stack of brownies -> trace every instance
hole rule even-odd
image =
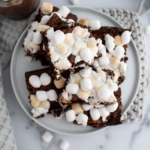
[[[80,124],[84,126],[89,125],[95,127],[101,127],[119,124],[123,122],[121,118],[122,114],[121,89],[119,86],[125,79],[127,68],[127,60],[126,51],[127,45],[130,41],[132,31],[128,29],[123,29],[115,27],[101,27],[99,20],[90,20],[81,18],[79,21],[76,15],[72,14],[66,6],[63,6],[59,9],[46,2],[43,2],[35,19],[29,28],[23,44],[24,49],[26,53],[26,59],[30,61],[33,57],[36,60],[40,61],[42,66],[48,66],[47,68],[26,72],[25,76],[27,88],[29,92],[29,97],[32,107],[31,112],[35,118],[43,117],[45,115],[49,113],[53,114],[57,119],[62,117],[64,113],[66,116],[66,120],[75,124]]]

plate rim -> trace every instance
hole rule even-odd
[[[84,133],[80,133],[76,134],[72,133],[66,133],[62,131],[58,131],[54,129],[50,129],[43,124],[38,122],[37,123],[37,119],[32,117],[29,113],[25,108],[21,102],[18,95],[14,84],[12,72],[13,72],[13,68],[14,54],[16,50],[17,46],[18,45],[20,40],[30,25],[28,25],[23,31],[19,37],[16,43],[12,53],[10,65],[10,75],[11,83],[13,90],[14,93],[17,100],[22,108],[29,118],[33,120],[38,124],[44,128],[51,131],[56,133],[65,135],[80,136],[84,135],[91,134],[102,131],[103,130],[109,128],[107,127],[109,126],[100,128],[97,130],[91,131]],[[127,107],[124,112],[122,112],[123,114],[127,112],[132,104],[135,98],[138,91],[139,86],[140,82],[141,74],[141,67],[139,54],[136,47],[134,42],[131,36],[131,40],[133,45],[135,49],[135,51],[137,55],[138,67],[139,65],[138,70],[138,80],[139,78],[137,85],[133,98],[130,102],[128,106]],[[112,20],[122,28],[124,28],[120,23],[110,16],[93,8],[80,6],[68,6],[68,8],[74,8],[83,9],[87,9],[95,12],[105,16],[106,17],[111,19]]]

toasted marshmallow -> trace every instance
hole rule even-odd
[[[52,140],[53,136],[50,132],[46,131],[42,136],[42,139],[46,142],[48,143]]]
[[[39,107],[47,109],[51,108],[50,107],[50,102],[48,100],[44,101],[40,102],[40,103]]]
[[[68,44],[70,47],[73,46],[74,42],[74,40],[71,33],[67,33],[66,35],[65,33],[65,38],[64,42]]]
[[[37,75],[33,75],[29,77],[29,83],[35,88],[39,88],[41,85],[40,79]]]
[[[88,91],[92,90],[92,83],[91,79],[87,78],[84,78],[80,80],[80,85],[82,90],[84,91]]]
[[[52,12],[53,11],[53,7],[51,3],[43,2],[42,1],[41,6],[40,8],[42,12],[48,14]]]
[[[83,113],[83,109],[80,103],[74,103],[71,105],[73,110],[74,110],[76,115],[81,114],[79,113]]]
[[[69,143],[65,141],[61,141],[60,146],[59,144],[59,148],[63,150],[67,150],[69,146]]]
[[[51,45],[57,45],[61,43],[65,40],[65,35],[62,31],[58,30],[56,31],[55,31],[51,39]]]
[[[118,71],[114,71],[115,77],[114,75],[113,79],[115,82],[118,80],[119,76],[119,72]]]
[[[76,118],[76,120],[78,124],[83,124],[81,125],[86,126],[88,121],[88,116],[82,113],[80,113]]]
[[[52,63],[54,63],[59,60],[60,57],[58,53],[54,51],[51,53],[51,57],[50,55]],[[52,50],[51,48],[50,51]]]
[[[83,107],[84,111],[87,111],[93,108],[93,106],[91,105],[86,104],[82,104],[82,109]]]
[[[100,114],[97,108],[94,108],[90,109],[90,115],[93,121],[94,120],[95,121],[99,119],[100,118]]]
[[[113,37],[108,34],[106,34],[104,40],[105,38],[105,43],[106,47],[110,53],[111,52],[112,52],[115,46],[114,39]]]
[[[115,35],[114,42],[116,46],[122,46],[123,46],[123,45],[122,41],[121,36],[117,35],[116,37]]]
[[[118,68],[119,64],[120,64],[120,60],[118,58],[114,57],[113,56],[110,60],[110,63],[113,68]]]
[[[41,84],[44,86],[45,86],[51,83],[51,78],[47,73],[43,73],[42,75],[41,73],[40,80]]]
[[[98,20],[92,20],[89,22],[89,26],[92,27],[89,29],[94,30],[99,30],[101,26],[100,21]]]
[[[146,26],[144,29],[144,33],[147,35],[149,35],[150,33],[150,26]]]
[[[85,69],[80,70],[80,72],[79,72],[82,77],[85,78],[90,76],[91,74],[91,68],[89,67],[87,68],[83,68]]]
[[[77,38],[84,39],[87,35],[88,37],[89,31],[88,33],[88,29],[84,29],[78,26],[74,28],[73,33]]]
[[[124,48],[121,46],[117,46],[115,47],[114,56],[120,59],[121,58],[124,56]]]
[[[91,50],[95,48],[97,45],[97,43],[94,37],[90,37],[92,38],[88,38],[87,43],[87,47],[91,49]]]
[[[86,48],[86,44],[83,42],[75,42],[73,46],[72,54],[75,55],[77,55],[82,49]]]
[[[52,90],[47,91],[48,98],[50,101],[54,101],[57,100],[58,96],[55,90],[51,89]]]
[[[107,56],[103,56],[98,59],[100,67],[101,66],[107,66],[109,64],[109,60]]]
[[[48,97],[46,91],[39,90],[41,91],[36,91],[36,96],[39,101],[44,101],[48,99]]]
[[[121,62],[120,65],[120,74],[121,72],[124,76],[127,70],[127,64],[123,62]]]
[[[124,44],[128,44],[130,42],[131,36],[131,32],[127,31],[124,31],[121,36],[122,42]]]
[[[32,61],[32,57],[30,56],[25,56],[25,59],[28,61]]]
[[[78,23],[80,24],[88,27],[88,19],[81,18]]]
[[[84,91],[81,89],[80,88],[77,94],[78,97],[86,101],[87,101],[88,98],[91,92],[92,91]]]
[[[67,52],[67,48],[65,44],[61,43],[57,45],[56,48],[59,53],[63,55],[65,55]]]
[[[66,87],[66,91],[71,94],[76,94],[77,93],[79,89],[79,85],[74,83],[69,83]]]
[[[33,43],[37,44],[41,44],[42,40],[42,36],[40,32],[36,31],[33,35]]]
[[[47,24],[48,20],[49,22],[50,16],[46,15],[45,15],[41,18],[40,24],[43,25]]]
[[[59,69],[60,70],[66,70],[70,68],[71,66],[71,65],[70,61],[66,58],[65,59],[59,60],[59,61],[55,63],[55,67]]]
[[[100,100],[105,101],[107,102],[109,99],[111,95],[111,94],[110,90],[106,87],[101,87],[97,92],[97,94]]]
[[[95,69],[99,68],[99,64],[97,60],[94,60],[93,64],[92,64],[95,68]]]
[[[66,112],[66,118],[68,122],[73,122],[74,121],[76,117],[75,112],[74,110],[70,110]]]
[[[40,101],[38,100],[37,99],[35,95],[30,95],[30,97],[31,105],[35,108],[36,108],[40,105]]]
[[[113,103],[115,104],[108,105],[106,106],[106,110],[109,112],[113,112],[117,110],[118,106],[118,103]]]
[[[61,7],[58,12],[62,17],[66,18],[67,16],[70,12],[69,8],[68,8],[65,6],[61,6]]]
[[[79,85],[80,84],[80,80],[83,78],[79,75],[81,74],[75,73],[77,74],[73,74],[71,77],[72,82]]]
[[[40,50],[40,46],[32,42],[30,42],[27,47],[27,49],[29,49],[32,54],[33,54]]]
[[[84,48],[86,49],[82,49],[80,52],[80,55],[83,60],[88,63],[91,64],[92,60],[93,60],[93,56],[91,50],[88,48]]]
[[[109,86],[113,86],[114,84],[112,80],[110,79],[108,79],[107,82]]]
[[[99,107],[98,109],[100,113],[101,117],[102,115],[102,120],[105,121],[106,121],[106,117],[110,114],[105,107]]]
[[[48,31],[46,30],[50,29],[50,26],[46,25],[39,25],[36,30],[40,32],[42,31],[43,32]]]
[[[65,85],[66,80],[62,77],[58,80],[54,80],[54,83],[57,89],[60,89],[64,87]]]

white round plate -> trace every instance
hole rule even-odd
[[[25,38],[27,31],[27,27],[18,40],[14,49],[11,62],[11,78],[13,89],[19,103],[28,116],[40,125],[47,129],[58,133],[72,135],[81,135],[90,133],[102,130],[103,128],[93,128],[89,126],[85,127],[84,127],[80,125],[75,125],[66,121],[65,116],[64,117],[60,119],[55,119],[52,114],[51,116],[50,114],[45,116],[45,117],[37,119],[33,118],[31,112],[31,108],[32,108],[28,98],[29,94],[26,87],[25,78],[25,72],[43,68],[40,63],[41,62],[35,61],[33,61],[29,62],[25,60],[25,53],[22,46],[24,38]],[[125,81],[121,86],[122,92],[123,113],[125,113],[128,109],[132,102],[136,94],[138,88],[140,77],[140,64],[138,54],[134,44],[132,40],[128,46],[127,51],[127,55],[129,59],[127,63],[128,65],[128,69]],[[90,8],[82,7],[76,7],[73,6],[69,7],[72,13],[77,15],[79,19],[80,18],[89,18],[87,19],[92,20],[96,19],[100,20],[102,26],[106,26],[117,27],[122,28],[122,26],[113,19],[110,17],[100,12]]]

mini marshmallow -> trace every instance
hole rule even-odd
[[[59,144],[60,149],[65,150],[67,150],[69,146],[69,143],[65,141],[61,141],[60,146]]]
[[[75,55],[77,55],[82,49],[86,48],[86,44],[83,42],[75,42],[73,46],[72,54]]]
[[[49,30],[47,30],[46,34],[47,32],[46,36],[49,40],[50,39],[53,37],[54,33],[54,28],[50,28]]]
[[[79,71],[81,72],[79,72],[82,77],[85,78],[90,76],[91,74],[91,68],[89,67],[81,70]]]
[[[98,59],[100,66],[107,66],[109,64],[109,60],[107,56],[103,56]]]
[[[119,58],[119,59],[123,57],[124,53],[124,48],[121,46],[116,46],[115,48],[114,55],[115,57]]]
[[[83,103],[82,108],[85,110],[83,111],[87,111],[93,108],[93,106],[92,105],[84,104]]]
[[[146,26],[144,29],[144,33],[147,35],[149,35],[150,33],[150,26]]]
[[[127,31],[124,31],[121,36],[122,42],[124,44],[128,44],[130,42],[131,36],[131,32]]]
[[[74,42],[74,40],[71,33],[67,33],[66,35],[65,33],[65,38],[64,42],[68,44],[70,47],[73,46]]]
[[[120,65],[120,71],[124,76],[127,70],[127,64],[123,62],[121,62]]]
[[[56,48],[59,53],[63,55],[65,55],[67,52],[67,48],[65,44],[61,43],[57,45]]]
[[[80,1],[78,0],[70,0],[71,4],[75,5],[76,4]]]
[[[40,32],[42,31],[43,32],[48,31],[46,30],[50,29],[50,26],[46,25],[39,25],[36,30]]]
[[[111,52],[112,52],[115,47],[114,38],[108,34],[106,34],[104,40],[105,38],[105,43],[106,47],[110,53]]]
[[[92,38],[88,38],[87,43],[87,47],[91,49],[91,50],[95,48],[97,45],[97,43],[94,37],[90,37]]]
[[[50,16],[46,15],[45,15],[41,18],[40,24],[43,25],[47,24],[48,20],[49,22]]]
[[[42,36],[40,32],[36,31],[33,35],[33,43],[37,44],[41,44],[42,40]]]
[[[79,89],[79,85],[74,83],[69,83],[68,85],[67,83],[66,90],[67,92],[71,94],[76,94],[77,93]]]
[[[109,86],[113,86],[114,84],[112,80],[110,79],[108,79],[107,82]]]
[[[47,73],[43,73],[42,75],[41,73],[40,80],[41,84],[44,86],[46,86],[51,83],[51,78]]]
[[[88,27],[88,19],[81,18],[78,22],[80,24]]]
[[[91,79],[87,78],[84,78],[80,80],[80,85],[82,90],[84,91],[88,91],[92,90],[92,83]]]
[[[61,7],[58,12],[62,17],[66,18],[67,16],[70,12],[70,10],[65,6],[61,6]]]
[[[58,80],[54,80],[54,83],[57,89],[60,89],[64,87],[65,85],[66,80],[62,77]]]
[[[111,94],[110,90],[106,87],[101,87],[97,92],[97,94],[100,100],[104,101],[108,101],[108,99],[109,99]]]
[[[100,113],[97,108],[94,108],[90,109],[90,115],[93,121],[94,120],[95,121],[99,119],[100,117]]]
[[[53,45],[57,45],[61,43],[65,40],[65,35],[62,31],[58,30],[56,32],[55,31],[53,35],[50,43]]]
[[[82,113],[80,113],[76,118],[76,120],[78,124],[83,124],[81,125],[86,126],[88,121],[88,116]]]
[[[118,85],[115,83],[114,82],[111,86],[111,87],[108,88],[113,92],[118,90]]]
[[[25,56],[25,59],[28,61],[32,61],[32,57],[30,56]]]
[[[39,91],[36,91],[36,96],[39,101],[44,101],[48,99],[48,97],[46,91],[41,91],[43,90]]]
[[[68,110],[66,113],[66,118],[68,122],[73,122],[76,118],[75,111],[73,110]]]
[[[110,114],[105,107],[99,107],[98,109],[100,113],[101,117],[102,115],[102,120],[105,121],[106,121],[106,117]]]
[[[98,20],[93,20],[89,22],[89,26],[92,27],[89,29],[94,30],[99,30],[101,26],[100,21]]]
[[[47,14],[48,12],[48,14],[52,12],[53,11],[53,7],[51,3],[43,2],[42,1],[41,6],[40,8],[42,12]]]
[[[94,60],[93,64],[92,64],[95,68],[95,69],[99,68],[99,64],[97,60]]]
[[[86,62],[90,64],[91,64],[93,57],[91,50],[89,48],[85,48],[81,50],[80,53],[81,58]]]
[[[52,140],[53,136],[50,132],[46,131],[42,136],[42,139],[46,142],[48,143]]]
[[[75,83],[79,85],[80,83],[80,81],[82,78],[79,73],[74,73],[76,74],[71,75],[71,79],[73,83]]]
[[[73,110],[74,110],[76,115],[80,114],[78,113],[83,113],[83,111],[82,107],[80,103],[74,103],[71,105]]]
[[[101,56],[106,56],[106,46],[102,44],[99,44],[98,48],[100,53],[103,55]]]
[[[30,97],[31,105],[35,108],[36,108],[40,105],[40,101],[38,100],[37,99],[35,95],[30,95]]]
[[[52,90],[47,91],[48,98],[50,101],[54,101],[57,100],[58,96],[55,90],[51,89]]]
[[[115,35],[114,42],[116,46],[122,46],[123,46],[123,45],[122,41],[121,36],[117,35],[116,37]]]
[[[80,88],[77,94],[78,97],[86,101],[87,101],[89,96],[90,96],[91,92],[92,91],[84,91],[81,89]]]
[[[39,49],[40,51],[40,46],[32,42],[31,42],[27,45],[27,49],[29,49],[32,54],[36,53]]]
[[[35,88],[39,88],[41,85],[40,79],[37,75],[33,75],[29,77],[29,83]]]
[[[106,109],[108,112],[112,112],[116,111],[117,107],[118,109],[118,103],[113,103],[115,104],[108,105],[107,104]]]

